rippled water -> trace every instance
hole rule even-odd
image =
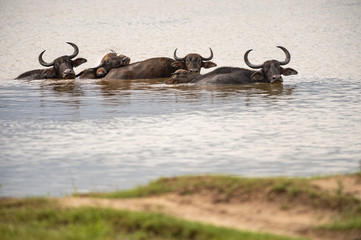
[[[361,81],[360,66],[361,52],[360,1],[226,1],[120,1],[2,1],[0,3],[0,64],[2,68],[0,78],[0,196],[52,195],[57,196],[79,191],[113,190],[132,187],[158,177],[188,174],[218,173],[251,176],[288,175],[304,176],[357,171],[361,157]],[[76,42],[80,49],[79,56],[87,58],[88,62],[77,68],[76,72],[97,65],[103,55],[111,48],[130,57],[133,62],[156,56],[171,56],[176,47],[180,56],[193,51],[208,56],[208,47],[212,47],[215,55],[213,61],[220,66],[245,66],[242,59],[245,51],[253,47],[250,58],[255,64],[271,58],[284,59],[283,53],[274,46],[281,45],[289,49],[293,58],[289,66],[299,71],[298,75],[286,77],[283,85],[223,86],[202,87],[189,85],[167,86],[160,79],[127,81],[56,80],[17,81],[12,79],[22,72],[40,67],[37,61],[38,54],[45,49],[44,59],[49,61],[61,55],[69,54],[73,51],[66,41]]]

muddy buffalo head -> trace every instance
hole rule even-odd
[[[43,59],[43,55],[46,50],[40,53],[39,57],[38,58],[39,62],[42,66],[49,67],[53,67],[49,69],[47,69],[44,73],[44,77],[49,78],[62,78],[67,79],[74,78],[75,74],[73,68],[78,66],[86,62],[87,60],[83,58],[78,58],[74,60],[71,60],[78,55],[79,51],[78,47],[73,43],[69,42],[66,43],[70,45],[74,48],[74,53],[68,56],[67,55],[60,57],[49,63],[45,62]]]
[[[251,63],[248,59],[248,55],[252,50],[253,49],[248,50],[244,55],[244,60],[246,64],[250,67],[254,69],[260,69],[260,70],[252,74],[252,80],[256,81],[260,81],[265,80],[268,82],[272,83],[277,82],[283,82],[282,76],[281,75],[287,76],[289,75],[293,75],[297,74],[297,71],[291,68],[284,68],[280,66],[285,65],[289,63],[291,58],[290,54],[287,49],[281,46],[276,46],[285,52],[286,58],[284,61],[273,60],[269,60],[265,62],[262,64],[256,65]]]
[[[173,65],[171,66],[180,68],[185,69],[191,72],[200,72],[201,67],[205,68],[209,68],[217,66],[215,63],[210,61],[213,57],[213,52],[211,48],[209,48],[210,50],[211,55],[210,56],[206,58],[201,56],[201,55],[195,53],[191,53],[182,58],[178,57],[177,57],[176,53],[177,49],[175,49],[174,54],[174,59],[177,60],[171,64]]]
[[[114,68],[118,68],[129,64],[130,62],[130,58],[126,56],[121,54],[117,55],[117,53],[113,51],[112,52],[105,55],[102,59],[100,65],[94,68],[96,68],[96,77],[100,78],[105,76],[110,70]]]
[[[163,83],[168,84],[173,84],[184,83],[188,83],[199,76],[200,76],[200,73],[198,72],[192,72],[182,69],[178,69],[172,74],[171,78],[168,79]]]

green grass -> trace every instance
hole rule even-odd
[[[130,190],[105,193],[93,193],[78,195],[76,196],[83,196],[105,198],[133,198],[159,195],[167,193],[177,193],[181,195],[193,194],[205,192],[212,196],[214,202],[245,201],[260,200],[277,201],[283,206],[287,205],[291,207],[297,204],[305,205],[313,207],[341,211],[357,211],[361,214],[360,205],[360,200],[343,193],[341,183],[339,190],[333,193],[322,191],[310,183],[310,179],[306,178],[289,178],[285,177],[267,178],[246,178],[230,176],[221,176],[208,175],[204,176],[188,176],[165,178],[161,178],[144,186],[140,186]]]
[[[58,207],[56,200],[48,200],[44,198],[39,198],[35,199],[7,200],[0,200],[0,235],[2,240],[15,239],[39,240],[46,239],[58,240],[59,239],[72,239],[76,240],[87,239],[101,240],[114,239],[141,240],[145,239],[150,240],[167,239],[171,240],[184,239],[204,240],[219,239],[282,240],[295,239],[285,237],[262,233],[241,232],[237,230],[186,221],[160,214],[142,212],[142,213],[109,209],[84,207],[80,208],[72,208],[66,209]]]
[[[318,229],[325,229],[335,231],[357,230],[359,230],[361,234],[361,216],[350,216],[336,221],[333,223],[320,226],[316,227]]]
[[[196,240],[207,239],[286,239],[290,238],[262,233],[241,232],[236,230],[181,220],[165,215],[145,212],[141,213],[111,209],[83,207],[79,208],[60,208],[56,200],[50,200],[46,198],[33,198],[29,199],[0,199],[0,236],[1,240],[14,239],[27,239],[31,240],[40,239],[103,239],[151,240],[166,239],[170,240],[185,239],[192,239]],[[276,202],[285,212],[297,204],[312,207],[316,209],[321,208],[334,211],[340,217],[334,223],[321,226],[315,226],[315,230],[341,233],[350,231],[357,234],[361,231],[361,201],[344,193],[344,187],[340,181],[336,190],[332,192],[325,192],[311,184],[309,178],[288,178],[284,177],[270,178],[244,178],[229,176],[211,176],[190,176],[166,178],[161,178],[146,185],[125,191],[119,191],[108,193],[93,193],[76,196],[86,196],[108,198],[130,198],[151,196],[169,193],[176,193],[180,195],[199,194],[204,193],[216,203],[220,202],[249,201],[263,200]]]
[[[361,237],[361,213],[360,215],[361,209],[361,205],[354,211],[350,211],[342,213],[338,219],[331,223],[319,226],[316,226],[315,229],[328,230],[337,232],[342,231],[352,231],[356,230],[360,235]]]
[[[278,183],[281,179],[244,178],[229,176],[224,176],[212,175],[210,176],[188,176],[165,178],[161,178],[150,183],[144,186],[140,186],[130,190],[110,192],[108,193],[91,193],[79,195],[77,196],[87,196],[105,198],[129,198],[144,197],[174,192],[181,194],[181,195],[197,193],[201,191],[210,191],[222,194],[228,195],[231,197],[236,193],[234,192],[241,190],[244,194],[263,190],[268,187]]]
[[[86,194],[86,196],[105,198],[130,198],[143,197],[163,194],[173,192],[181,195],[207,192],[207,196],[211,195],[215,203],[219,202],[264,200],[277,202],[280,208],[286,211],[291,209],[296,205],[308,206],[315,209],[326,209],[336,212],[340,216],[340,220],[328,225],[314,227],[317,229],[322,229],[332,231],[344,231],[355,230],[359,231],[361,228],[361,201],[354,197],[344,193],[342,182],[338,182],[338,188],[333,192],[325,192],[310,183],[314,179],[321,179],[321,177],[315,178],[289,178],[285,177],[267,178],[246,178],[230,176],[181,176],[183,177],[162,178],[151,182],[147,185],[138,187],[127,191],[119,191],[107,193],[94,193]],[[354,174],[361,177],[359,173]]]

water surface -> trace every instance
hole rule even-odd
[[[81,1],[13,1],[1,1],[0,62],[3,67],[0,76],[0,196],[52,195],[59,196],[77,191],[81,192],[130,188],[161,176],[214,173],[248,176],[273,176],[277,175],[306,176],[321,174],[355,172],[361,159],[361,78],[359,61],[361,54],[359,43],[361,39],[360,19],[361,1],[230,1],[225,3],[217,1]],[[19,81],[13,79],[22,72],[40,67],[37,61],[38,54],[45,49],[44,60],[49,61],[61,55],[73,53],[66,41],[76,42],[80,49],[79,57],[86,57],[89,62],[77,68],[75,72],[97,65],[101,58],[111,48],[130,57],[134,61],[157,56],[171,56],[176,47],[180,56],[194,51],[207,57],[209,46],[213,48],[217,65],[246,67],[242,59],[245,51],[251,48],[250,59],[254,64],[273,58],[284,60],[284,54],[274,46],[281,45],[289,49],[293,58],[288,66],[298,70],[299,75],[284,77],[284,84],[263,84],[240,86],[217,86],[201,87],[189,85],[166,86],[161,79],[128,81],[70,80],[49,80]]]

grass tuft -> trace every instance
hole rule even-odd
[[[285,237],[262,233],[243,232],[227,228],[219,227],[193,222],[189,222],[164,215],[155,213],[122,211],[111,209],[95,208],[87,207],[66,209],[58,207],[55,200],[52,201],[44,199],[24,199],[22,200],[4,200],[0,201],[0,235],[2,240],[25,239],[31,240],[52,239],[56,240],[61,239],[92,239],[96,240],[119,239],[141,240],[145,239],[154,240],[166,239],[170,240],[185,239],[203,240],[220,239],[243,239],[256,240],[260,239],[269,240],[289,240],[294,238]]]
[[[302,178],[288,178],[284,177],[272,178],[246,178],[230,176],[208,175],[203,176],[188,176],[165,178],[161,178],[146,185],[129,190],[106,193],[89,193],[75,196],[81,196],[105,198],[131,198],[144,197],[164,194],[169,193],[176,193],[181,195],[198,194],[206,193],[212,197],[214,202],[247,201],[259,200],[278,201],[280,205],[292,207],[294,205],[305,205],[320,208],[341,211],[356,209],[360,205],[360,200],[348,195],[344,194],[342,185],[333,193],[323,191],[310,183],[310,179]]]

